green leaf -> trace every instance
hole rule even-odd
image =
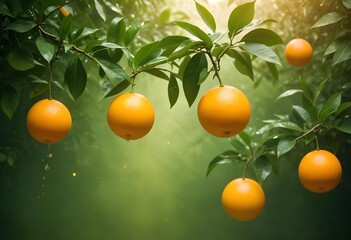
[[[274,63],[275,64],[281,66],[281,63],[279,58],[275,52],[270,48],[263,44],[251,43],[246,43],[240,46],[240,47],[244,50],[251,54],[256,56],[268,62]]]
[[[61,30],[61,35],[62,39],[65,39],[70,32],[72,27],[72,17],[70,13],[69,15],[63,18],[60,28]]]
[[[201,47],[203,46],[203,42],[199,41],[193,41],[189,39],[189,40],[184,41],[169,57],[168,61],[173,61],[179,58],[181,58],[188,55],[190,49],[197,48],[197,47]]]
[[[270,69],[270,72],[272,75],[274,79],[274,80],[278,80],[279,76],[279,74],[277,66],[275,64],[268,62],[265,63],[267,64],[269,71]]]
[[[322,16],[311,28],[317,28],[329,25],[336,23],[340,21],[344,18],[345,18],[345,15],[337,12],[331,12]]]
[[[333,57],[333,65],[335,65],[345,61],[351,59],[351,41],[348,41],[341,45],[339,45]]]
[[[206,176],[206,178],[209,174],[216,166],[226,164],[231,163],[237,159],[238,155],[238,153],[230,150],[228,150],[217,156],[212,160],[211,161],[208,166]]]
[[[21,71],[25,71],[34,67],[35,67],[34,59],[32,54],[26,50],[24,49],[15,49],[14,51],[10,52],[10,53],[7,58],[8,63],[16,70]]]
[[[85,70],[79,57],[73,57],[66,69],[64,77],[64,83],[65,85],[68,89],[74,100],[76,101],[79,97],[84,91],[86,86],[87,80],[87,75]]]
[[[174,75],[172,74],[171,73],[168,87],[168,95],[170,106],[171,109],[175,104],[176,103],[179,96],[179,87],[176,79]]]
[[[168,23],[169,19],[170,21],[171,12],[169,8],[168,8],[164,10],[160,13],[159,17],[159,21],[161,24],[165,24]]]
[[[324,56],[328,56],[327,55],[335,53],[340,43],[338,42],[340,41],[335,41],[331,43],[327,48],[324,54]],[[346,40],[345,42],[347,42]]]
[[[284,154],[285,154],[295,147],[296,143],[296,139],[291,137],[281,138],[280,140],[277,147],[277,158],[279,158]]]
[[[351,0],[342,0],[343,4],[347,9],[351,9]]]
[[[172,46],[180,46],[184,41],[189,40],[189,38],[184,36],[174,35],[170,35],[172,36],[167,36],[162,39],[159,41],[158,48],[164,49],[168,48]]]
[[[164,64],[168,62],[168,58],[164,56],[160,56],[148,62],[144,65],[143,66],[143,70],[146,71],[146,70],[154,68],[156,66]]]
[[[36,40],[36,45],[39,51],[46,61],[47,61],[49,64],[52,59],[55,53],[56,47],[53,42],[49,39],[39,36]]]
[[[276,23],[277,21],[273,19],[266,19],[262,20],[262,19],[260,20],[254,20],[249,24],[243,28],[243,32],[244,30],[246,31],[251,30],[257,27],[266,23]]]
[[[99,15],[103,20],[104,21],[106,21],[106,14],[102,6],[99,2],[98,0],[94,0],[95,8]]]
[[[189,107],[192,105],[196,98],[198,94],[200,86],[198,83],[200,80],[204,72],[207,72],[208,63],[206,58],[205,53],[197,53],[191,58],[186,67],[184,71],[183,82],[183,87],[184,93],[188,103]]]
[[[310,115],[307,110],[300,106],[294,105],[292,107],[292,114],[294,118],[297,122],[301,122],[306,124],[307,126],[311,126],[312,123]]]
[[[338,116],[339,115],[344,111],[351,107],[351,102],[345,102],[340,105],[335,113],[335,116]]]
[[[309,102],[313,104],[313,93],[309,86],[307,84],[305,80],[305,78],[300,78],[300,82],[302,91],[304,95]]]
[[[17,91],[14,87],[10,85],[6,85],[3,89],[1,96],[1,107],[3,111],[7,116],[10,120],[17,108],[19,101],[19,95]]]
[[[215,20],[213,16],[204,6],[200,4],[196,1],[195,2],[197,11],[200,16],[206,25],[214,32],[216,31],[216,24]]]
[[[283,44],[283,41],[279,35],[273,31],[272,30],[260,28],[261,29],[256,29],[246,34],[241,40],[242,42],[249,43],[258,43],[263,44],[268,46],[272,46],[276,45]]]
[[[23,33],[27,32],[32,29],[36,26],[36,23],[32,21],[23,20],[19,19],[21,20],[16,20],[16,21],[9,24],[5,30],[12,30],[16,32]]]
[[[247,3],[246,3],[239,6],[234,9],[231,13],[228,22],[229,37],[232,39],[240,30],[246,26],[251,23],[254,17],[255,7],[255,1]]]
[[[239,133],[239,136],[247,146],[250,146],[251,142],[251,137],[244,131],[243,131]]]
[[[268,124],[263,127],[257,131],[257,134],[262,134],[273,129],[278,128],[282,128],[304,133],[304,130],[302,129],[296,124],[292,122],[274,122],[269,124]]]
[[[120,82],[117,84],[112,84],[110,80],[108,79],[106,80],[105,80],[101,88],[99,99],[99,100],[103,100],[101,99],[112,96],[117,94],[121,92],[127,88],[131,84],[128,80],[124,80]]]
[[[137,34],[138,34],[140,30],[142,25],[138,23],[139,24],[134,24],[129,27],[126,31],[124,35],[123,41],[125,45],[126,46],[130,44],[135,38]]]
[[[198,38],[204,42],[208,49],[212,48],[213,44],[212,40],[211,39],[207,34],[198,27],[189,23],[181,21],[174,21],[174,23],[188,32],[194,36]]]
[[[137,51],[134,57],[134,64],[135,68],[139,68],[138,67],[143,65],[160,56],[162,52],[162,50],[158,48],[158,41],[156,41],[145,45]]]
[[[129,80],[129,76],[128,75],[119,65],[114,63],[107,60],[101,59],[95,59],[95,60],[103,70],[106,74],[106,75],[114,86],[118,85],[120,83],[124,80]]]
[[[234,58],[234,64],[237,70],[242,74],[247,76],[252,80],[254,80],[254,76],[251,58],[249,54],[243,51],[238,51],[234,49],[231,49],[227,51],[227,55],[233,58]]]
[[[277,100],[284,98],[289,97],[296,94],[297,93],[302,93],[302,90],[300,89],[291,89],[289,90],[288,90],[282,93],[282,94],[277,97],[275,101],[279,101]]]
[[[123,41],[124,40],[124,36],[126,29],[125,22],[123,17],[117,17],[113,19],[110,24],[109,27],[107,34],[107,39],[106,37],[107,42],[117,43],[117,44]]]
[[[325,120],[326,120],[329,115],[337,111],[341,103],[341,92],[336,92],[338,93],[333,94],[324,104],[321,109],[319,113],[319,119],[322,124]]]
[[[255,164],[254,167],[258,182],[262,184],[265,179],[271,174],[272,170],[272,166],[271,162],[267,156],[261,156],[255,160]]]
[[[228,140],[236,152],[237,152],[241,154],[248,155],[249,153],[249,148],[245,143],[245,142],[240,139],[236,136],[234,137],[228,139]]]
[[[337,128],[338,130],[346,133],[351,134],[351,118],[348,118],[344,120],[336,126],[336,130]]]
[[[213,43],[216,43],[226,35],[226,32],[223,32],[219,33],[214,33],[210,35],[210,37]],[[226,44],[228,44],[227,42]]]
[[[326,79],[319,84],[315,93],[314,92],[313,103],[315,104],[320,94],[324,88],[325,85],[329,78]]]
[[[168,75],[164,73],[165,72],[159,69],[153,68],[154,69],[145,70],[144,72],[157,77],[168,81],[169,79]]]
[[[178,79],[183,80],[184,74],[186,67],[188,64],[191,58],[188,54],[183,60],[180,65],[179,68],[177,76]]]

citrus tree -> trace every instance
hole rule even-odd
[[[3,1],[0,6],[1,31],[0,42],[0,63],[1,109],[8,118],[12,117],[18,107],[25,104],[28,98],[48,98],[52,103],[61,91],[74,101],[78,100],[86,88],[91,71],[97,72],[100,77],[100,99],[113,96],[118,96],[111,104],[108,111],[108,122],[113,132],[128,140],[141,138],[152,128],[154,120],[153,110],[147,98],[134,91],[144,73],[168,81],[168,101],[172,108],[177,102],[181,90],[190,108],[197,98],[203,81],[218,81],[218,86],[205,93],[198,104],[198,115],[200,123],[208,133],[218,137],[228,138],[233,148],[213,158],[208,167],[207,176],[217,165],[234,164],[243,170],[242,176],[227,185],[223,193],[222,204],[229,215],[241,221],[253,219],[262,211],[265,199],[261,184],[273,172],[278,174],[281,160],[296,151],[308,152],[316,149],[320,156],[306,155],[307,163],[299,168],[300,181],[308,189],[315,192],[331,191],[339,182],[341,177],[340,163],[333,153],[345,150],[351,128],[351,120],[348,114],[351,104],[348,99],[350,88],[346,77],[350,70],[351,47],[350,42],[350,14],[351,4],[349,0],[331,1],[321,17],[308,20],[315,36],[308,39],[312,44],[320,40],[319,36],[325,27],[330,27],[336,34],[328,34],[323,43],[327,49],[314,49],[313,61],[319,61],[313,68],[305,67],[312,59],[312,47],[306,40],[301,48],[295,41],[288,45],[284,53],[276,53],[286,41],[299,38],[290,31],[289,39],[282,40],[281,34],[268,28],[277,20],[255,18],[255,0],[234,6],[234,1],[227,1],[232,10],[228,16],[226,32],[218,32],[216,20],[204,4],[194,1],[194,6],[207,29],[202,29],[187,19],[185,14],[179,14],[170,22],[171,11],[167,8],[158,16],[153,8],[150,13],[151,21],[145,21],[134,15],[127,19],[125,13],[132,14],[133,7],[141,7],[144,1],[136,1],[117,4],[110,1],[65,1],[61,0],[43,1]],[[282,79],[290,71],[297,71],[295,79],[284,88],[276,101],[294,101],[288,112],[278,113],[256,126],[248,125],[252,109],[244,93],[236,87],[225,85],[221,77],[221,65],[224,58],[230,59],[238,72],[254,80],[257,67],[272,79],[277,79],[279,71]],[[49,113],[52,107],[42,107],[32,115],[32,107],[27,116],[27,127],[30,134],[39,141],[50,144],[63,139],[70,128],[69,112],[65,114],[66,121],[53,121],[47,129],[42,123],[44,115],[57,119],[57,112]],[[281,9],[308,10],[316,3],[280,3]],[[3,148],[0,153],[1,161],[6,161],[12,166],[15,154]],[[327,66],[322,79],[315,67]],[[293,66],[282,64],[281,58],[286,58]],[[106,22],[106,28],[99,28],[99,22]],[[332,83],[335,77],[343,83]],[[335,171],[327,175],[332,165]],[[250,191],[240,191],[245,185]],[[93,8],[93,17],[87,16]],[[321,158],[326,161],[318,165]],[[171,33],[176,32],[183,30],[182,34]]]

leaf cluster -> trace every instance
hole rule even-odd
[[[336,92],[326,99],[321,98],[321,94],[328,82],[328,79],[323,80],[316,88],[309,86],[303,78],[300,82],[301,87],[287,90],[277,97],[276,101],[282,101],[287,98],[291,98],[295,95],[300,95],[302,100],[302,104],[293,104],[287,115],[276,115],[276,118],[263,121],[265,125],[257,131],[248,129],[233,138],[228,139],[234,148],[215,157],[208,166],[207,175],[211,172],[214,167],[224,164],[231,163],[243,162],[247,164],[251,161],[255,162],[253,167],[257,178],[261,183],[272,171],[277,174],[279,173],[279,161],[287,154],[291,151],[300,151],[300,149],[306,149],[306,146],[314,142],[317,144],[313,147],[319,149],[320,144],[318,139],[327,139],[327,142],[323,143],[323,147],[331,150],[338,151],[338,147],[346,140],[341,136],[344,134],[351,134],[351,119],[348,113],[351,106],[351,102],[346,101],[342,102],[342,92]]]
[[[254,20],[255,1],[237,6],[231,13],[228,19],[228,32],[216,33],[216,21],[210,12],[202,5],[195,1],[197,11],[211,32],[207,33],[198,27],[190,23],[182,21],[174,21],[173,23],[190,33],[191,37],[176,35],[170,35],[154,41],[148,42],[136,49],[133,42],[139,38],[140,31],[148,22],[128,24],[121,11],[118,7],[110,7],[119,15],[111,20],[106,15],[106,6],[110,4],[106,1],[90,0],[85,3],[72,1],[72,4],[86,4],[86,6],[94,6],[94,10],[108,25],[107,30],[95,28],[76,27],[75,21],[79,17],[71,14],[65,17],[59,14],[58,9],[62,7],[67,7],[71,2],[55,0],[49,1],[33,1],[19,2],[17,3],[6,1],[0,5],[0,16],[2,20],[1,49],[4,57],[1,61],[10,71],[1,76],[1,108],[10,119],[18,105],[22,90],[16,80],[21,83],[21,79],[31,79],[25,83],[31,87],[30,97],[35,97],[48,92],[51,99],[52,88],[57,87],[63,90],[75,101],[84,93],[87,84],[88,76],[86,68],[95,65],[103,82],[101,88],[100,99],[117,94],[129,87],[133,89],[137,76],[142,73],[150,74],[160,79],[168,81],[168,94],[171,107],[176,103],[179,95],[179,80],[182,84],[184,93],[190,107],[196,99],[201,84],[213,73],[213,78],[217,78],[222,86],[219,73],[221,57],[228,56],[233,62],[238,71],[254,79],[252,61],[256,58],[260,58],[267,62],[269,69],[273,74],[277,73],[277,66],[281,65],[279,58],[270,47],[282,43],[281,38],[273,31],[261,26],[273,20]],[[169,22],[171,11],[165,8],[160,17],[160,21],[165,23]],[[127,66],[123,65],[121,60],[126,60]],[[13,72],[15,77],[7,78]]]

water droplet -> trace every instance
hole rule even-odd
[[[50,169],[49,165],[47,163],[44,168],[46,171],[49,171]]]
[[[46,178],[46,176],[43,176],[42,179],[45,180]]]
[[[76,177],[77,175],[76,171],[75,173],[74,171],[72,174],[73,177]]]
[[[47,156],[48,158],[52,158],[53,154],[52,156],[52,153],[48,153]]]

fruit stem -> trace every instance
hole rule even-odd
[[[306,132],[300,136],[295,139],[297,141],[303,138],[312,133],[315,133],[319,131],[322,126],[321,124],[318,124],[316,125]],[[317,138],[317,135],[316,136]]]
[[[209,57],[214,69],[215,73],[214,72],[215,78],[216,76],[219,82],[221,88],[222,87],[224,86],[221,80],[219,73],[220,68],[219,63],[220,62],[216,63],[215,61],[210,51],[211,50],[207,50],[206,52]]]
[[[246,176],[247,167],[251,159],[249,158],[248,158],[245,163],[243,176],[243,180],[245,180]]]
[[[135,84],[134,83],[135,77],[132,77],[131,80],[131,93],[134,93],[134,88]]]
[[[48,86],[49,100],[53,99],[52,98],[52,65],[50,62],[49,66],[50,74],[48,84]]]
[[[315,135],[316,145],[316,149],[319,150],[320,150],[319,145],[319,143],[317,135]]]

